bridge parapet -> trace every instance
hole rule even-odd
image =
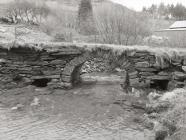
[[[153,48],[146,46],[123,46],[100,44],[83,44],[61,43],[28,43],[0,44],[0,76],[1,78],[0,83],[12,82],[14,86],[16,82],[17,86],[34,83],[34,80],[36,84],[42,83],[42,79],[51,83],[64,87],[71,87],[77,83],[81,81],[80,73],[82,65],[87,61],[96,57],[100,57],[105,59],[110,62],[107,64],[116,63],[116,68],[125,69],[129,74],[131,86],[149,85],[156,88],[159,87],[165,89],[169,86],[170,87],[180,87],[185,86],[186,82],[186,49],[155,48]]]

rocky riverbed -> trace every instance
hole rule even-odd
[[[88,140],[154,140],[154,132],[135,120],[141,116],[143,116],[144,112],[143,108],[139,108],[134,104],[136,101],[145,102],[144,98],[139,96],[134,98],[132,98],[125,94],[118,83],[121,80],[116,76],[112,76],[112,78],[100,75],[99,78],[95,77],[91,80],[86,77],[87,81],[83,85],[71,90],[66,91],[64,90],[53,90],[46,88],[40,88],[32,86],[28,86],[24,88],[20,88],[8,90],[2,90],[0,93],[0,139],[12,140],[83,140],[81,139]]]

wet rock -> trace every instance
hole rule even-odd
[[[146,128],[152,130],[154,126],[154,123],[153,122],[149,120],[150,121],[145,121],[143,124]]]
[[[147,116],[151,119],[156,119],[160,118],[160,114],[156,113],[152,113]]]
[[[168,136],[168,132],[165,130],[158,130],[160,131],[156,131],[155,136],[155,140],[166,140],[164,139]]]
[[[82,69],[81,72],[81,74],[89,73],[88,70],[84,69]]]
[[[47,84],[47,87],[52,90],[55,89],[71,89],[72,88],[72,84],[71,83],[59,82],[51,82]]]
[[[147,128],[148,129],[153,130],[154,126],[154,122],[150,119],[149,118],[147,114],[142,115],[144,116],[139,117],[140,122],[144,125],[143,126]]]
[[[147,97],[150,102],[152,102],[156,100],[162,96],[163,95],[161,95],[156,92],[153,92],[149,93],[149,95]]]
[[[122,72],[125,71],[119,68],[115,68],[115,71],[118,72]]]
[[[132,88],[132,92],[133,96],[138,98],[145,93],[144,92],[144,91],[136,88]]]
[[[32,102],[31,102],[30,106],[39,106],[40,105],[40,101],[39,98],[35,97],[34,98]]]
[[[132,107],[136,109],[140,109],[145,110],[146,108],[146,103],[140,100],[135,100],[137,101],[133,101],[131,104]]]
[[[5,63],[8,61],[4,59],[0,59],[0,64]]]
[[[177,80],[185,80],[186,78],[186,74],[182,72],[174,72],[173,75],[174,79]]]
[[[173,135],[169,136],[166,140],[186,140],[186,128],[180,128],[180,129],[176,131]]]
[[[154,126],[155,136],[155,140],[166,140],[164,139],[168,136],[168,132],[167,128],[160,123],[155,121],[154,123],[155,125]]]
[[[186,66],[182,66],[182,69],[185,73],[186,71]]]
[[[178,82],[174,80],[170,80],[172,81],[169,81],[167,88],[168,90],[172,90],[176,88],[176,83]]]
[[[24,77],[23,79],[22,77],[22,82],[26,85],[28,85],[32,83],[32,80],[29,78]]]
[[[59,88],[63,88],[62,89],[64,88],[67,89],[71,89],[72,88],[72,84],[70,83],[60,82],[62,83],[58,83],[57,87]]]
[[[165,111],[170,107],[170,103],[167,101],[160,101],[162,102],[157,102],[152,104],[148,104],[146,105],[146,109],[145,109],[148,114],[155,112],[157,113]]]
[[[17,105],[11,108],[11,110],[20,110],[25,106],[22,104],[17,104]]]
[[[168,129],[169,135],[170,135],[174,134],[177,129],[176,124],[175,122],[171,122],[170,120],[166,119],[162,119],[162,121],[161,121],[163,125],[164,126]]]

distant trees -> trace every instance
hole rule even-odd
[[[177,19],[181,20],[186,19],[186,7],[181,4],[177,4],[174,8],[173,11],[172,16],[173,14],[173,18],[174,17]]]
[[[10,3],[6,12],[6,15],[9,20],[11,20],[12,23],[17,23],[21,22],[33,24],[38,24],[40,23],[49,15],[50,11],[50,10],[44,2],[40,3],[37,3],[33,1],[25,0],[16,0]]]
[[[182,20],[186,19],[186,7],[183,5],[179,3],[178,3],[175,5],[171,4],[173,5],[166,5],[163,3],[158,4],[160,5],[154,5],[154,4],[150,7],[149,8],[145,7],[144,7],[142,11],[148,13],[154,17],[155,18],[160,18],[171,19]]]

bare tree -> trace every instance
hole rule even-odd
[[[95,10],[96,20],[96,26],[100,36],[101,40],[101,42],[106,43],[130,45],[137,44],[141,41],[144,37],[149,35],[150,31],[148,27],[148,23],[146,19],[142,13],[138,13],[130,10],[126,8],[121,7],[117,5],[117,6],[110,5],[108,4],[109,5],[104,5],[100,7],[99,7]]]

